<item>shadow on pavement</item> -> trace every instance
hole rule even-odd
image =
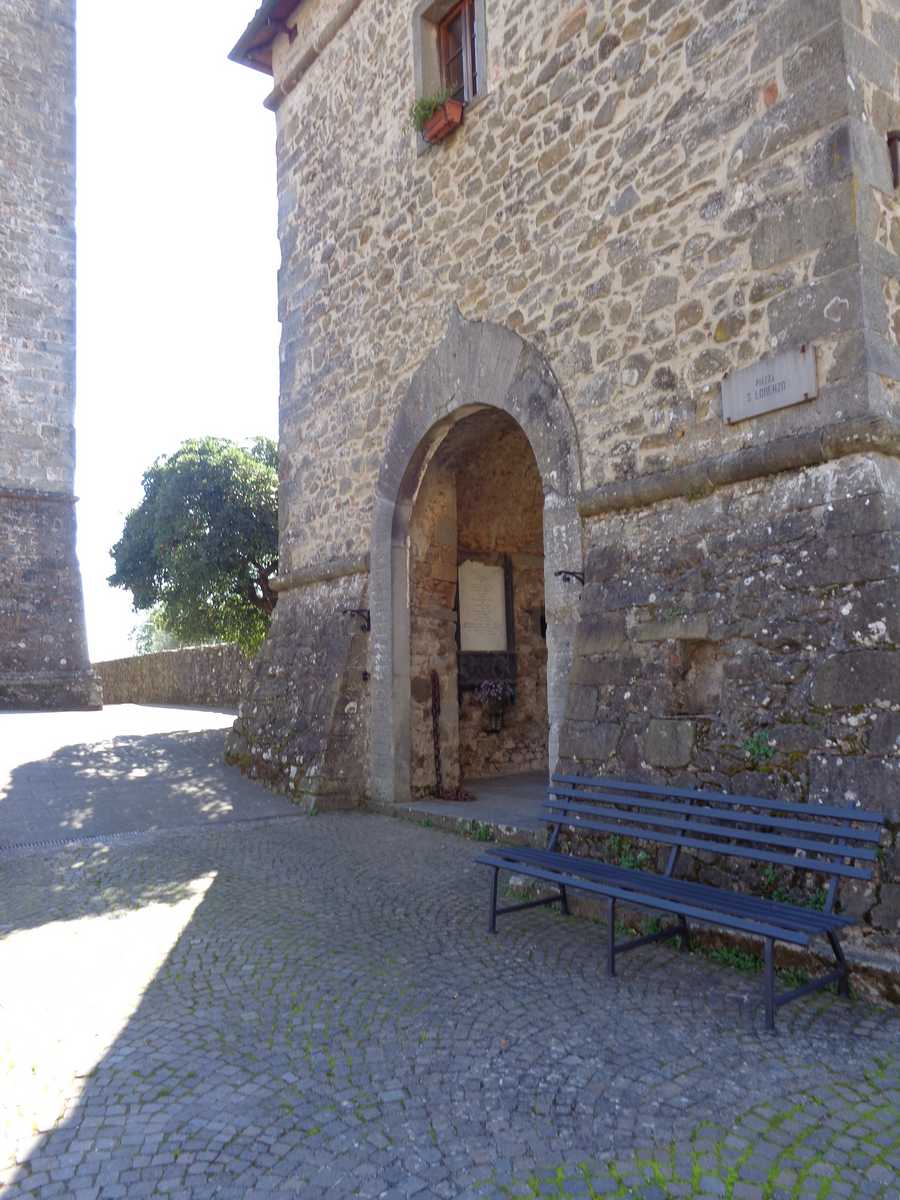
[[[225,730],[183,731],[116,737],[101,742],[67,745],[42,758],[12,766],[5,787],[0,776],[0,848],[86,836],[99,836],[215,823],[225,820],[297,813],[290,802],[247,780],[224,764]]]

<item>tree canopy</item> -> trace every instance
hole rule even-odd
[[[207,641],[235,641],[252,653],[264,639],[277,597],[270,584],[278,565],[278,496],[277,447],[271,439],[259,438],[246,448],[225,439],[209,438],[185,441],[173,455],[160,457],[143,476],[144,499],[127,515],[122,537],[111,550],[116,569],[109,583],[132,591],[135,610],[156,610],[156,622],[183,644]]]

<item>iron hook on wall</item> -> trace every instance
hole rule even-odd
[[[371,632],[371,616],[370,609],[354,608],[350,608],[341,610],[342,615],[357,617],[361,618],[361,631],[366,633]]]
[[[578,582],[583,587],[585,583],[585,578],[584,573],[580,571],[568,570],[558,570],[553,574],[558,578],[562,578],[564,582],[568,583],[574,580]]]

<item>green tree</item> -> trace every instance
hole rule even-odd
[[[160,457],[143,476],[144,499],[126,518],[123,534],[112,550],[116,570],[108,582],[131,591],[136,611],[157,610],[154,623],[181,644],[209,641],[236,641],[251,654],[264,639],[277,597],[270,584],[278,565],[278,498],[277,447],[271,439],[257,438],[247,449],[225,439],[208,438],[186,441],[173,455]]]
[[[178,640],[165,626],[164,614],[160,608],[156,607],[137,625],[132,628],[130,636],[136,651],[140,655],[155,653],[178,648],[179,644]]]

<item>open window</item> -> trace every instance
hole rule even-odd
[[[450,97],[469,104],[486,91],[486,55],[485,0],[421,0],[414,11],[413,22],[416,97],[430,96],[443,91],[449,92]]]
[[[476,51],[477,43],[477,30],[474,0],[462,0],[438,23],[438,48],[442,87],[454,98],[466,103],[472,100],[478,91],[478,77]]]

